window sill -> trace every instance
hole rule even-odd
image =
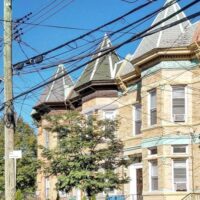
[[[179,196],[185,195],[191,192],[189,191],[179,191],[181,192],[177,191],[179,192],[173,191],[166,191],[168,192],[162,191],[151,191],[147,192],[143,192],[143,196],[153,196],[166,195],[173,196],[174,195],[178,196],[181,195]]]
[[[141,132],[145,131],[157,128],[159,128],[163,127],[163,126],[156,124],[154,125],[148,125],[148,127],[140,130],[143,131]]]
[[[142,139],[142,135],[144,134],[138,134],[140,135],[135,135],[130,137],[130,136],[125,139],[122,139],[122,141],[126,141],[133,140]]]
[[[158,157],[158,155],[156,154],[154,155],[148,155],[146,159],[145,157],[146,160],[151,160],[159,158]]]

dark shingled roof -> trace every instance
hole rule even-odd
[[[73,82],[70,76],[68,75],[65,76],[45,86],[44,92],[43,92],[37,105],[39,105],[45,103],[55,103],[64,102],[70,92],[71,89],[73,85]],[[55,78],[64,73],[66,73],[64,66],[65,65],[59,65],[57,70],[53,78]]]
[[[87,65],[85,69],[77,83],[75,87],[76,88],[85,84],[91,81],[111,80],[115,78],[116,73],[118,69],[118,66],[115,64],[120,60],[115,52],[112,52],[94,61]],[[103,40],[97,49],[98,55],[95,55],[91,58],[93,59],[96,57],[101,55],[103,53],[98,51],[112,47],[111,41],[110,40],[107,35],[105,35]]]
[[[184,46],[190,43],[190,38],[186,38],[184,39],[181,37],[187,30],[191,25],[190,21],[189,20],[175,26],[165,30],[156,33],[152,35],[146,37],[142,39],[142,40],[135,52],[133,56],[133,59],[137,58],[151,50],[156,48],[177,47]],[[154,21],[152,25],[162,20],[181,9],[178,3],[174,3],[174,4],[158,14]],[[162,27],[166,25],[186,17],[186,16],[183,11],[172,18],[161,24],[160,27]],[[170,2],[172,0],[167,0],[166,3]],[[180,38],[182,39],[180,41],[179,37]]]

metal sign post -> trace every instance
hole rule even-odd
[[[14,163],[15,175],[15,184],[16,186],[16,181],[17,167],[17,161],[16,163],[17,159],[23,158],[22,157],[22,151],[20,150],[15,150],[11,152],[10,151],[9,158],[10,159],[14,159]]]

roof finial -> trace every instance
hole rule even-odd
[[[106,32],[104,35],[104,40],[107,40],[108,38],[108,34]]]

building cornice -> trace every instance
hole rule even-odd
[[[135,66],[140,66],[145,64],[149,62],[150,61],[157,59],[161,57],[169,57],[173,56],[184,57],[192,54],[191,49],[190,49],[187,47],[180,47],[178,48],[160,48],[154,49],[139,57],[131,61],[131,63]]]
[[[146,68],[155,64],[159,62],[164,61],[172,60],[172,57],[174,61],[183,60],[190,60],[196,58],[198,58],[197,54],[197,50],[199,50],[199,49],[196,43],[192,43],[191,45],[186,47],[172,48],[160,48],[154,49],[139,57],[131,61],[135,69],[135,70],[121,77],[122,80],[127,83],[130,82],[134,82],[139,80],[141,75],[142,68]]]

